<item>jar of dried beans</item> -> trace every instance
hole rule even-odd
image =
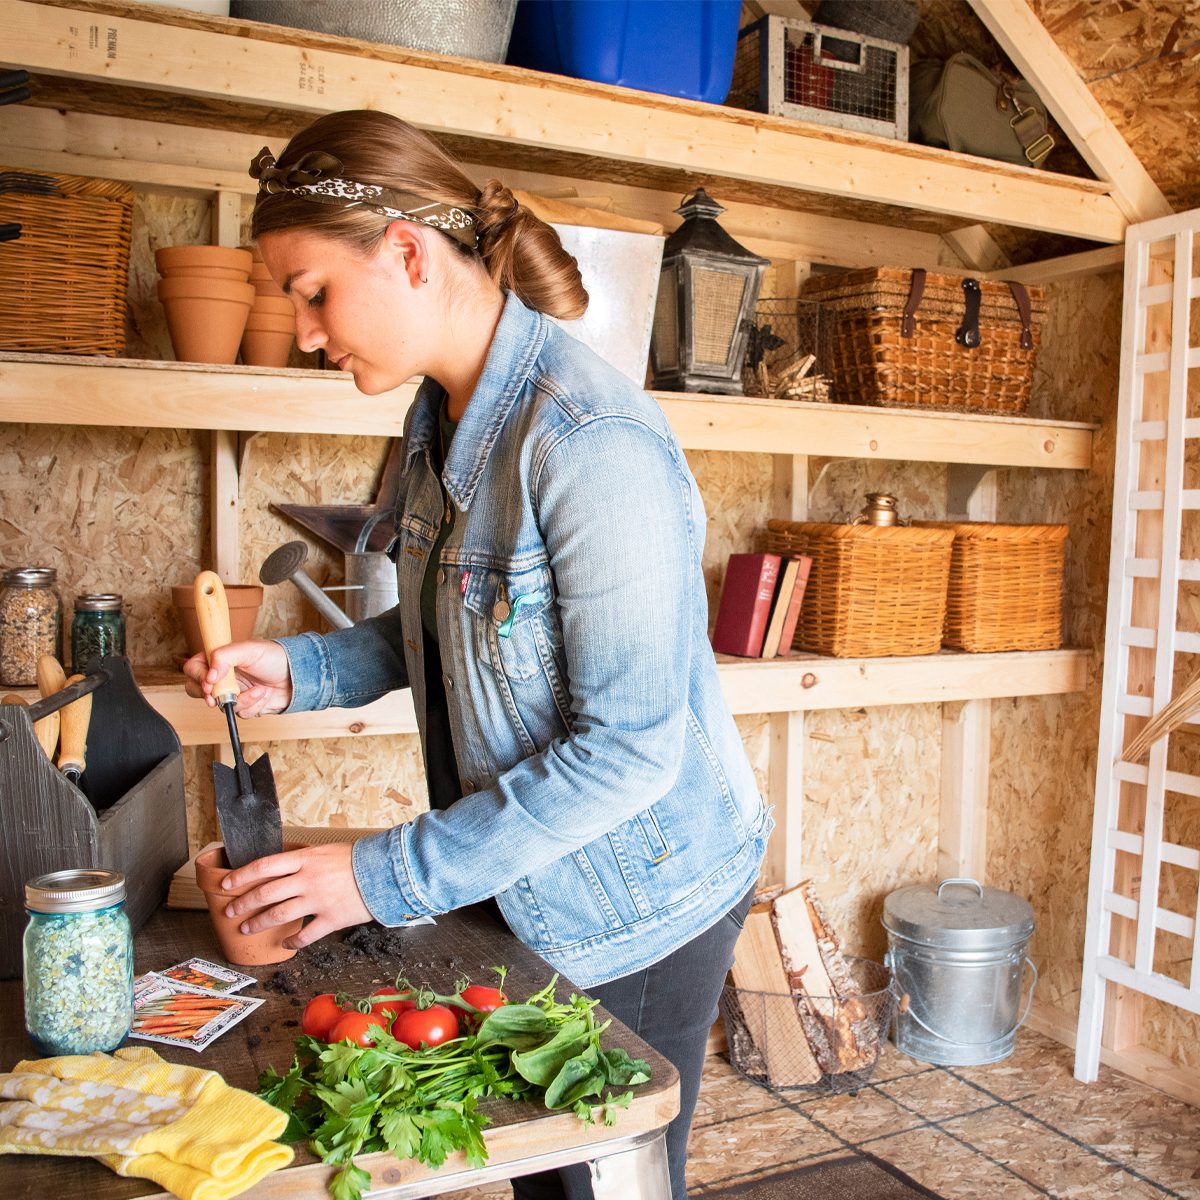
[[[36,666],[40,656],[47,653],[61,660],[61,638],[62,620],[61,603],[56,588],[56,570],[46,567],[28,567],[6,570],[0,580],[0,683],[9,686],[33,686],[37,683]]]
[[[131,927],[124,906],[126,892],[125,877],[119,872],[95,869],[73,869],[46,874],[29,881],[25,887],[25,906],[29,918],[24,937],[24,1001],[27,1032],[42,1055],[82,1054],[115,1049],[128,1036],[133,1016],[133,952]]]

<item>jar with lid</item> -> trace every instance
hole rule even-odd
[[[6,570],[0,580],[0,683],[9,686],[33,686],[37,683],[36,666],[40,655],[49,654],[61,659],[61,604],[56,588],[56,570],[46,567],[28,567]]]
[[[25,885],[25,907],[29,916],[23,943],[25,1020],[28,1034],[42,1055],[79,1054],[116,1049],[130,1033],[133,1011],[133,952],[131,927],[124,906],[126,888],[123,874],[98,868],[57,871],[34,878]]]
[[[71,631],[71,656],[72,668],[76,673],[83,672],[92,657],[110,655],[123,656],[125,652],[125,619],[122,606],[122,596],[114,593],[87,593],[76,596]]]

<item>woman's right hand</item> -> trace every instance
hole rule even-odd
[[[185,689],[188,695],[203,699],[211,706],[215,706],[214,687],[232,667],[240,690],[235,709],[237,716],[249,717],[282,712],[290,705],[292,697],[292,683],[289,664],[286,653],[278,642],[265,639],[255,639],[225,645],[216,649],[209,658],[202,652],[193,656],[184,663]]]

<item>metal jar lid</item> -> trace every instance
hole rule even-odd
[[[120,611],[123,604],[123,595],[112,593],[85,593],[77,596],[75,600],[75,611]]]
[[[70,869],[41,875],[25,884],[25,905],[28,910],[43,913],[82,913],[107,908],[124,901],[126,894],[125,876],[119,872],[97,869]]]
[[[1005,890],[985,887],[973,879],[945,879],[938,885],[922,884],[905,887],[891,893],[885,900],[883,924],[889,932],[923,945],[961,950],[984,950],[1005,948],[1028,940],[1034,929],[1033,909],[1025,899]]]
[[[7,585],[30,588],[51,587],[56,581],[57,576],[56,569],[47,567],[27,567],[5,570],[3,574],[3,583]]]

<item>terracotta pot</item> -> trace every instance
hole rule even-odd
[[[295,334],[295,323],[293,318],[269,313],[259,314],[252,310],[247,319],[246,330],[253,332],[266,332]]]
[[[218,265],[177,266],[161,272],[162,278],[167,279],[206,278],[217,279],[237,283],[247,283],[247,273],[237,267],[230,267]]]
[[[178,245],[161,248],[154,253],[159,273],[167,277],[175,268],[215,267],[232,268],[240,272],[243,281],[248,278],[254,259],[249,251],[238,248],[204,245]]]
[[[284,296],[281,291],[277,297],[258,291],[252,305],[252,314],[267,313],[283,316],[294,321],[295,311],[291,300]]]
[[[226,583],[224,587],[229,609],[232,641],[242,641],[252,637],[258,613],[263,597],[263,587],[259,585],[243,585]],[[193,584],[172,586],[172,598],[180,620],[189,656],[203,652],[204,646],[196,613]]]
[[[166,316],[175,356],[180,361],[233,364],[255,294],[251,284],[204,278],[166,278],[158,282],[158,293]]]
[[[285,961],[295,955],[295,950],[285,948],[282,943],[301,929],[304,923],[302,919],[251,934],[241,934],[239,926],[250,914],[234,918],[225,915],[224,910],[230,900],[245,893],[249,888],[225,890],[220,883],[230,871],[222,845],[198,854],[196,861],[196,877],[198,885],[205,896],[212,922],[223,954],[230,963],[243,966],[255,966]],[[285,844],[285,850],[297,849],[297,845]]]
[[[251,328],[249,324],[241,340],[241,356],[243,364],[258,366],[280,368],[286,367],[294,339],[294,330],[281,331]]]
[[[250,278],[251,283],[259,297],[269,297],[279,299],[286,299],[286,295],[282,290],[269,276],[264,279],[257,278],[252,274]]]

